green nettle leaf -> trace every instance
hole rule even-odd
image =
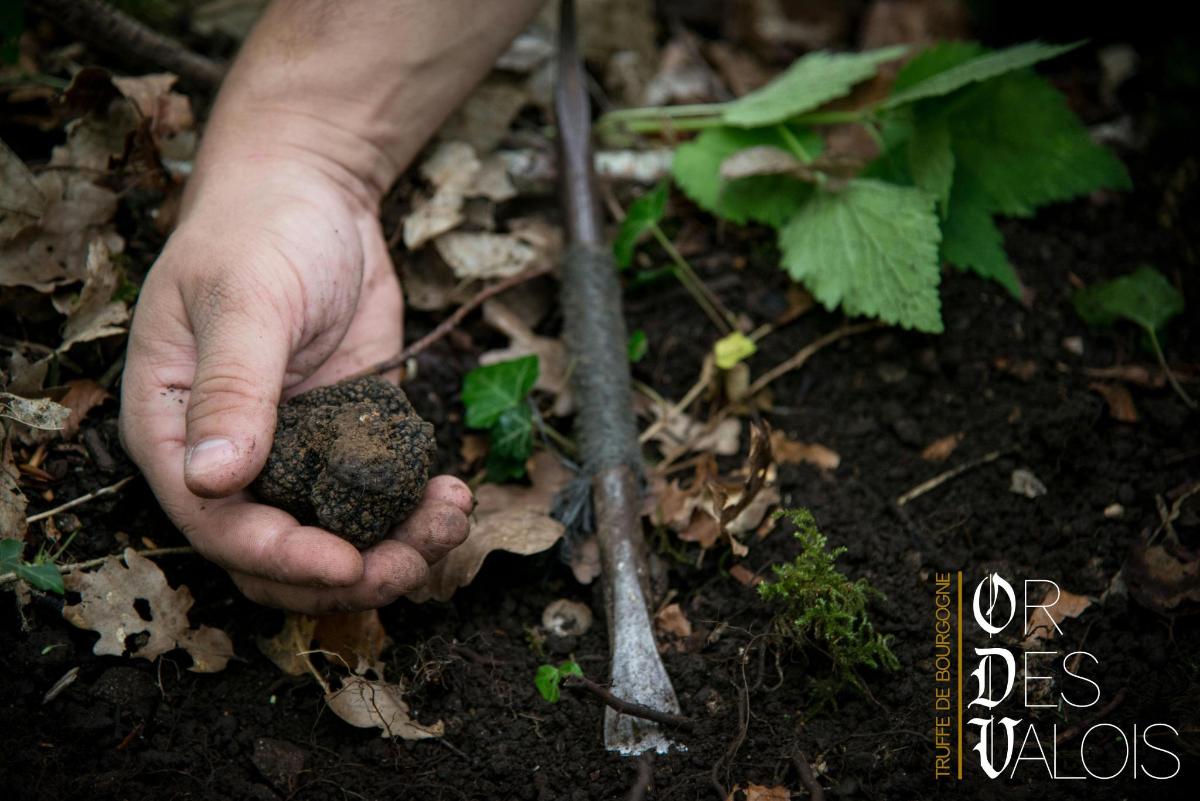
[[[638,239],[657,224],[662,218],[665,212],[669,194],[669,181],[663,180],[653,190],[640,197],[630,205],[625,218],[622,222],[615,237],[613,246],[615,260],[619,268],[626,268],[630,266]]]
[[[898,58],[906,52],[906,46],[897,46],[861,53],[831,53],[822,51],[809,54],[797,60],[782,74],[766,86],[726,105],[722,114],[722,121],[729,125],[746,128],[772,125],[818,108],[825,103],[848,94],[854,85],[874,76],[882,63]]]
[[[940,233],[933,196],[920,189],[897,186],[871,179],[851,180],[841,192],[818,192],[780,231],[779,241],[785,267],[794,279],[801,281],[828,310],[840,305],[850,314],[876,316],[890,323],[937,334],[943,330],[938,293],[939,273],[938,250]]]
[[[953,143],[956,176],[964,173],[974,178],[992,211],[1015,216],[1030,216],[1038,206],[1075,197],[1100,188],[1129,189],[1130,181],[1124,166],[1108,151],[1094,143],[1061,94],[1041,78],[1028,72],[1007,75],[966,91],[970,95],[929,102],[929,113],[937,114],[954,104],[948,123]]]
[[[910,170],[914,183],[934,196],[938,202],[938,207],[945,218],[949,202],[954,174],[954,156],[949,128],[944,118],[939,117],[932,119],[919,119],[914,126],[912,135],[908,142]]]
[[[490,428],[504,412],[521,404],[533,387],[539,375],[539,363],[536,354],[474,369],[464,377],[462,399],[467,411],[466,424],[472,428]]]
[[[942,229],[942,241],[941,250],[943,259],[958,268],[972,271],[981,276],[998,282],[1017,299],[1022,298],[1022,285],[1005,252],[1002,235],[995,223],[985,194],[975,186],[970,177],[955,181]]]
[[[1051,45],[1035,41],[980,55],[953,65],[929,75],[922,80],[900,87],[894,87],[891,95],[880,107],[887,109],[925,99],[947,95],[970,84],[982,82],[1004,74],[1029,67],[1039,62],[1053,58],[1080,47],[1084,42],[1078,42],[1066,45]],[[947,51],[956,58],[966,51],[961,49],[957,51]]]
[[[788,125],[785,134],[778,127],[743,129],[723,127],[706,130],[694,139],[678,147],[672,163],[673,176],[683,192],[700,207],[731,222],[742,224],[754,221],[778,227],[794,215],[813,192],[812,185],[790,175],[767,175],[728,180],[721,178],[720,167],[733,154],[752,147],[771,146],[792,152],[795,148],[789,139],[794,139],[811,160],[823,151],[823,139],[810,128]]]
[[[648,354],[648,340],[645,331],[641,329],[637,329],[630,334],[628,342],[628,358],[631,363],[638,363]]]
[[[755,342],[739,331],[735,331],[716,342],[713,349],[714,359],[717,367],[723,370],[728,370],[755,353],[757,349]]]
[[[1153,267],[1141,266],[1132,273],[1110,281],[1081,289],[1074,296],[1073,303],[1081,319],[1092,325],[1108,326],[1120,319],[1131,321],[1150,332],[1160,331],[1171,319],[1183,312],[1185,306],[1184,297],[1166,277]]]

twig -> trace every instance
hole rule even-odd
[[[110,559],[115,557],[120,558],[120,554],[116,554],[64,565],[54,565],[59,573],[64,575],[75,571],[84,570],[100,566]],[[139,556],[150,557],[190,554],[196,553],[195,549],[189,546],[176,546],[172,547],[148,549],[134,552]],[[17,577],[15,573],[0,574],[0,588],[16,581]]]
[[[661,418],[646,428],[639,436],[639,443],[644,444],[649,441],[673,419],[679,414],[687,409],[711,383],[716,374],[714,361],[710,356],[706,356],[702,368],[700,377],[680,401],[670,406],[665,412]]]
[[[457,309],[431,332],[402,350],[399,354],[360,373],[359,377],[384,373],[402,367],[408,359],[422,352],[454,330],[469,313],[489,299],[512,288],[535,278],[548,274],[553,270],[549,264],[506,278],[482,290]]]
[[[27,7],[39,12],[75,36],[94,46],[118,57],[145,62],[171,71],[193,84],[212,91],[219,85],[226,71],[226,65],[193,52],[180,42],[157,32],[134,18],[110,6],[101,0],[27,0]]]
[[[579,676],[565,676],[562,682],[563,687],[587,692],[597,697],[610,707],[620,713],[684,730],[691,730],[694,726],[694,721],[688,717],[664,712],[639,704],[623,700],[612,694],[608,689],[585,677]]]
[[[1124,701],[1127,694],[1127,688],[1122,688],[1095,716],[1088,721],[1088,725],[1095,721],[1104,719]],[[1055,744],[1060,745],[1071,740],[1086,728],[1083,724],[1075,724],[1060,732],[1055,739]]]
[[[1153,327],[1145,327],[1157,359],[1171,387],[1185,404],[1191,409],[1197,409],[1197,404],[1182,387],[1171,370],[1167,363],[1156,333]]]
[[[959,465],[917,485],[898,497],[895,502],[897,507],[901,507],[957,477],[969,471],[998,459],[1006,451],[996,450],[988,453],[977,459]]]
[[[801,781],[809,792],[812,801],[824,801],[825,797],[823,789],[813,773],[806,756],[799,748],[794,748],[792,758]]]
[[[26,517],[26,523],[30,524],[53,516],[103,496],[116,493],[137,476],[132,474],[110,485],[106,486],[62,504],[54,508]]]
[[[639,757],[637,776],[634,783],[626,797],[626,801],[643,801],[653,779],[653,751],[646,751]]]

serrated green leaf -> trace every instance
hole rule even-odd
[[[30,563],[20,563],[15,566],[14,571],[18,577],[24,580],[30,585],[42,591],[55,593],[61,595],[65,593],[65,586],[61,574],[55,565],[47,563],[36,564]]]
[[[1078,42],[1066,45],[1051,45],[1035,41],[980,55],[937,72],[911,85],[893,92],[880,108],[887,109],[929,98],[945,96],[970,84],[983,82],[1001,75],[1029,67],[1039,62],[1056,57],[1079,47],[1084,42]]]
[[[875,316],[893,324],[935,333],[943,330],[940,314],[938,248],[940,233],[933,197],[922,190],[861,178],[837,192],[818,192],[779,233],[784,266],[795,279],[801,281],[826,308],[833,309],[840,304],[849,314]]]
[[[695,203],[711,213],[738,224],[754,221],[774,226],[780,226],[795,213],[812,193],[812,186],[797,178],[785,175],[770,175],[750,177],[729,181],[720,176],[720,165],[734,153],[756,146],[772,146],[792,151],[777,125],[768,128],[744,129],[723,127],[706,130],[694,139],[678,147],[672,163],[672,173],[681,190]],[[816,157],[823,150],[823,139],[811,129],[800,126],[787,126],[788,130],[810,157]]]
[[[540,694],[545,700],[551,703],[556,703],[560,697],[560,685],[562,676],[558,668],[549,664],[543,664],[538,669],[535,675],[534,683]]]
[[[669,194],[669,181],[663,180],[654,189],[640,197],[631,204],[619,228],[613,242],[614,256],[618,268],[624,269],[630,266],[638,239],[661,220],[665,212]]]
[[[861,53],[832,53],[821,51],[808,54],[795,61],[787,70],[769,84],[726,105],[722,114],[723,123],[737,127],[750,128],[775,124],[815,109],[827,102],[848,94],[854,85],[874,76],[882,63],[899,58],[908,50],[904,45]]]
[[[986,197],[991,211],[1018,216],[1029,216],[1039,206],[1076,197],[1099,188],[1127,188],[1131,185],[1125,168],[1111,153],[1093,142],[1087,131],[1067,105],[1063,96],[1045,81],[1030,72],[1006,75],[968,90],[969,95],[929,101],[919,108],[918,114],[941,114],[950,102],[954,110],[947,118],[954,149],[956,174],[970,174]]]
[[[960,65],[988,52],[986,48],[976,42],[954,41],[947,41],[934,44],[919,53],[901,68],[894,81],[891,90],[893,96],[902,92],[934,76]]]
[[[1002,235],[995,223],[985,197],[971,182],[970,178],[963,178],[955,182],[948,206],[948,211],[942,226],[942,241],[941,250],[943,259],[959,269],[968,270],[999,283],[1017,299],[1022,298],[1022,285],[1005,252]]]
[[[474,369],[464,377],[462,398],[466,409],[466,424],[472,428],[490,428],[504,412],[522,403],[535,384],[539,373],[538,357],[534,354],[524,357]]]
[[[490,429],[490,444],[491,452],[522,462],[527,459],[532,450],[532,414],[528,403],[522,403],[502,412]]]
[[[645,331],[641,329],[637,329],[630,334],[627,348],[629,361],[636,364],[642,360],[648,353],[648,340]]]
[[[918,118],[908,143],[908,152],[911,175],[916,186],[932,194],[937,200],[940,213],[945,217],[950,197],[954,174],[954,156],[949,128],[944,117],[939,116],[932,118]]]
[[[1081,289],[1074,296],[1073,303],[1080,318],[1091,325],[1110,325],[1118,319],[1126,319],[1149,331],[1159,331],[1185,308],[1184,297],[1165,276],[1151,266],[1141,266],[1132,273],[1113,280]]]
[[[714,359],[717,367],[723,370],[728,370],[755,353],[757,349],[755,342],[739,331],[735,331],[715,342],[713,349]]]

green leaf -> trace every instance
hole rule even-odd
[[[877,316],[892,324],[938,334],[943,329],[938,292],[940,275],[938,257],[939,227],[932,196],[922,190],[866,179],[852,181],[840,192],[818,192],[779,233],[784,266],[795,279],[804,282],[815,298],[830,310],[841,304],[848,314]]]
[[[490,430],[490,443],[491,451],[522,462],[529,456],[532,450],[532,414],[528,403],[523,403],[503,411]]]
[[[12,538],[0,540],[0,565],[3,565],[5,569],[12,570],[11,563],[20,562],[24,546],[23,542],[19,540]]]
[[[630,334],[628,342],[628,358],[631,363],[638,363],[648,354],[648,341],[645,331],[641,329],[637,329]]]
[[[32,586],[40,590],[55,593],[61,595],[65,593],[65,586],[61,575],[58,569],[54,564],[46,563],[35,564],[29,563],[20,563],[15,566],[14,572]]]
[[[948,212],[942,226],[942,257],[957,268],[968,270],[999,283],[1018,299],[1022,298],[1022,286],[1005,252],[1002,235],[995,223],[985,196],[966,179],[955,182],[948,206]]]
[[[1081,289],[1074,295],[1073,302],[1077,312],[1084,321],[1093,325],[1110,325],[1118,319],[1125,319],[1135,323],[1148,331],[1158,331],[1185,309],[1184,297],[1158,270],[1148,266],[1141,266],[1132,273],[1110,281]]]
[[[537,670],[534,681],[536,687],[543,698],[550,703],[556,703],[560,697],[560,685],[562,677],[559,668],[549,664],[543,664]]]
[[[713,348],[714,357],[717,367],[723,370],[728,370],[755,353],[757,349],[755,342],[747,337],[741,331],[735,331],[716,342]]]
[[[538,357],[534,354],[524,357],[474,369],[464,377],[462,398],[466,409],[466,425],[472,428],[490,428],[504,412],[520,404],[528,394],[536,382],[539,371]]]
[[[891,95],[896,95],[936,75],[958,66],[988,52],[982,45],[973,42],[955,41],[948,41],[935,44],[920,52],[900,69],[891,88]]]
[[[1001,50],[980,55],[942,70],[904,88],[894,89],[890,97],[880,107],[886,109],[925,99],[947,95],[970,84],[982,82],[1001,75],[1029,67],[1039,62],[1056,57],[1079,47],[1083,42],[1066,45],[1050,45],[1039,42],[1029,42]],[[965,51],[959,50],[955,55]]]
[[[1094,143],[1061,94],[1041,78],[1029,72],[1007,75],[969,90],[967,95],[932,101],[919,107],[919,114],[949,113],[947,119],[953,143],[956,175],[969,175],[976,181],[992,211],[1019,216],[1029,216],[1039,206],[1076,197],[1099,188],[1128,188],[1131,183],[1123,165],[1111,153]]]
[[[918,119],[908,143],[911,175],[916,186],[927,191],[937,199],[939,208],[944,218],[948,207],[954,175],[954,158],[949,127],[942,116],[931,119]]]
[[[574,676],[582,678],[584,674],[577,662],[569,660],[561,663],[558,668],[561,677]]]
[[[703,209],[737,224],[755,221],[778,227],[788,220],[813,192],[812,185],[789,175],[763,175],[728,181],[720,176],[720,165],[734,153],[756,146],[774,146],[791,152],[792,148],[778,125],[773,127],[747,130],[723,127],[706,130],[694,139],[678,147],[672,163],[673,176],[684,193]],[[823,139],[811,129],[800,126],[787,126],[787,132],[796,139],[811,158],[819,155],[823,148]]]
[[[880,64],[901,57],[908,48],[904,46],[897,46],[861,53],[831,53],[823,51],[811,53],[797,60],[783,73],[769,84],[726,105],[722,114],[723,121],[729,125],[746,128],[775,124],[817,108],[829,101],[847,95],[853,86],[876,75]]]
[[[652,190],[639,198],[630,205],[625,218],[620,225],[613,244],[614,256],[618,267],[623,269],[629,267],[632,262],[635,246],[639,237],[657,225],[665,213],[669,192],[669,183],[664,179]]]

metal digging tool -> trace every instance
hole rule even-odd
[[[611,249],[603,238],[592,167],[591,118],[581,56],[578,51],[573,0],[561,0],[558,71],[555,101],[569,245],[563,267],[561,298],[564,310],[566,343],[573,359],[572,387],[578,406],[576,429],[584,458],[584,474],[590,478],[595,524],[600,544],[611,655],[611,691],[616,697],[667,713],[679,714],[678,701],[657,649],[648,609],[648,573],[640,519],[642,463],[633,412],[626,334],[619,286]],[[605,748],[630,756],[652,750],[665,754],[672,744],[655,723],[607,709],[604,728]]]

